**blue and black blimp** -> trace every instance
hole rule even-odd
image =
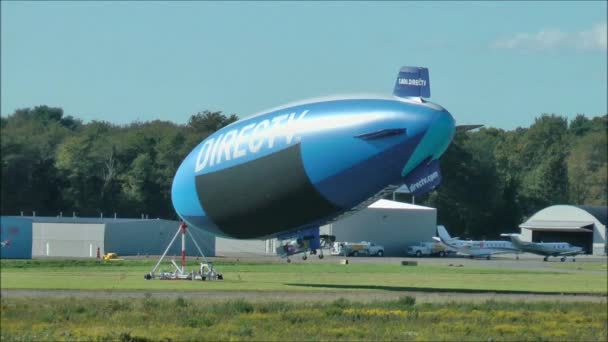
[[[402,67],[398,75],[392,97],[345,97],[314,100],[273,109],[235,122],[214,133],[194,148],[182,163],[175,176],[172,187],[172,199],[175,210],[187,224],[221,236],[243,239],[296,236],[309,233],[322,225],[364,203],[390,185],[405,185],[415,196],[430,191],[440,184],[439,158],[451,142],[455,132],[455,122],[451,114],[441,106],[424,100],[430,96],[429,69],[420,67]]]

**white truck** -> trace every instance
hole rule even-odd
[[[440,243],[434,242],[422,242],[415,245],[408,246],[406,250],[406,254],[412,256],[420,257],[425,256],[438,256],[443,257],[447,255],[452,252],[449,248],[444,245]]]
[[[376,256],[380,257],[384,256],[384,247],[371,242],[364,241],[360,242],[335,242],[330,252],[332,255],[355,256]]]

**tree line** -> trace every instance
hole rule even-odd
[[[84,122],[71,116],[65,116],[61,108],[40,106],[16,110],[11,116],[1,118],[1,215],[24,215],[56,216],[61,213],[65,216],[101,216],[137,217],[141,215],[171,219],[178,219],[171,205],[171,185],[173,177],[182,160],[199,142],[217,130],[239,119],[236,115],[226,115],[221,112],[204,111],[192,115],[186,125],[160,120],[119,125],[101,121]],[[523,220],[538,210],[553,204],[607,205],[607,139],[608,115],[591,118],[581,115],[570,121],[561,116],[542,114],[531,126],[508,131],[494,128],[486,128],[458,134],[442,158],[441,167],[444,180],[437,190],[416,199],[417,203],[438,208],[438,223],[446,225],[453,234],[475,238],[492,238],[503,232],[514,231]],[[408,195],[400,195],[399,200],[410,200]]]

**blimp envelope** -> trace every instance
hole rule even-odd
[[[187,224],[219,235],[242,239],[275,237],[319,227],[379,196],[392,184],[405,184],[416,195],[433,190],[441,181],[438,159],[446,150],[454,135],[455,123],[450,113],[441,106],[421,99],[430,96],[430,89],[428,69],[419,67],[405,67],[400,69],[395,86],[394,96],[354,96],[314,99],[282,106],[253,115],[233,123],[208,136],[193,149],[179,167],[173,180],[171,198],[177,213]]]

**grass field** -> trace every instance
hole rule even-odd
[[[1,341],[92,341],[99,340],[138,341],[199,341],[258,340],[263,341],[358,340],[403,341],[407,340],[496,341],[606,341],[608,329],[605,303],[556,303],[488,302],[477,304],[416,304],[414,297],[402,297],[397,300],[364,304],[340,299],[327,303],[296,303],[274,302],[255,303],[239,300],[210,304],[200,300],[189,300],[179,297],[175,299],[161,299],[149,298],[110,300],[94,299],[52,299],[39,300],[24,298],[2,298],[0,307]]]
[[[218,261],[215,266],[225,277],[225,281],[147,281],[142,278],[154,265],[154,260],[129,260],[109,262],[57,260],[0,260],[1,289],[52,289],[106,291],[136,291],[145,295],[139,298],[114,297],[111,292],[104,296],[57,297],[36,297],[2,296],[0,308],[0,341],[168,341],[239,340],[284,341],[328,340],[333,341],[369,340],[536,341],[606,341],[608,316],[606,305],[607,284],[605,264],[555,264],[542,269],[510,269],[469,266],[423,265],[412,267],[386,263],[355,263],[340,265],[334,262],[294,264]],[[416,300],[411,293],[461,292],[594,294],[604,298],[595,302],[529,302],[508,300],[458,303],[445,300],[428,303]],[[247,301],[239,298],[245,293],[272,293],[279,291],[290,294],[313,293],[315,299],[281,302],[271,299],[264,301]],[[396,293],[398,300],[360,301],[352,302],[339,297],[348,293],[363,294],[370,293]],[[235,292],[235,299],[220,301],[188,296],[188,291],[214,291]],[[156,291],[178,291],[178,297],[159,298],[152,295]],[[336,293],[323,303],[316,296],[321,293]]]
[[[293,264],[275,263],[267,264],[239,262],[217,262],[216,267],[224,276],[225,280],[214,282],[187,281],[173,282],[153,280],[147,281],[142,278],[154,265],[153,260],[130,260],[109,262],[44,260],[1,260],[1,285],[2,289],[65,289],[162,291],[171,290],[194,291],[321,291],[427,291],[482,292],[486,291],[512,293],[569,293],[606,295],[608,286],[605,272],[595,266],[582,266],[570,264],[560,264],[556,270],[539,270],[468,267],[457,268],[440,265],[432,265],[411,267],[389,264],[361,264],[339,265],[335,263],[305,263]],[[192,263],[188,268],[195,269],[196,264]]]

